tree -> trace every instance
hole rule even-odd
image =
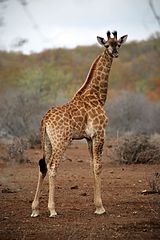
[[[152,12],[160,28],[160,17],[157,13],[155,9],[155,7],[153,3],[153,0],[149,0],[149,5]]]

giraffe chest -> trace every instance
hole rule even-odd
[[[96,133],[96,128],[94,127],[92,122],[90,121],[89,121],[86,126],[85,131],[86,135],[91,138],[93,138]]]
[[[97,133],[104,132],[106,125],[107,121],[108,123],[108,119],[106,115],[106,114],[101,112],[101,114],[98,114],[94,116],[94,118],[90,115],[86,125],[85,132],[89,137],[93,138]]]
[[[104,131],[105,127],[105,125],[101,126],[103,125],[96,123],[98,124],[94,124],[94,122],[93,121],[89,121],[86,125],[85,132],[87,136],[87,137],[92,138],[96,135],[102,131]]]

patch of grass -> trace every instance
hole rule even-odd
[[[155,193],[159,193],[160,195],[160,173],[156,172],[154,173],[150,176],[150,177],[148,181],[149,181],[149,185],[152,192]]]

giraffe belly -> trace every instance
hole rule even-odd
[[[75,134],[72,138],[72,140],[80,140],[86,137],[82,136],[84,135]]]
[[[79,131],[75,132],[74,133],[72,137],[72,140],[80,140],[87,137],[85,132],[83,131],[77,132]]]

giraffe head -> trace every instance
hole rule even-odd
[[[117,31],[114,31],[112,32],[113,36],[112,38],[111,35],[110,31],[107,31],[107,40],[104,39],[104,38],[97,36],[97,39],[100,45],[104,46],[106,50],[109,54],[111,56],[115,58],[119,57],[118,56],[119,49],[124,42],[126,42],[128,35],[123,35],[125,36],[119,37],[121,38],[117,40]]]

